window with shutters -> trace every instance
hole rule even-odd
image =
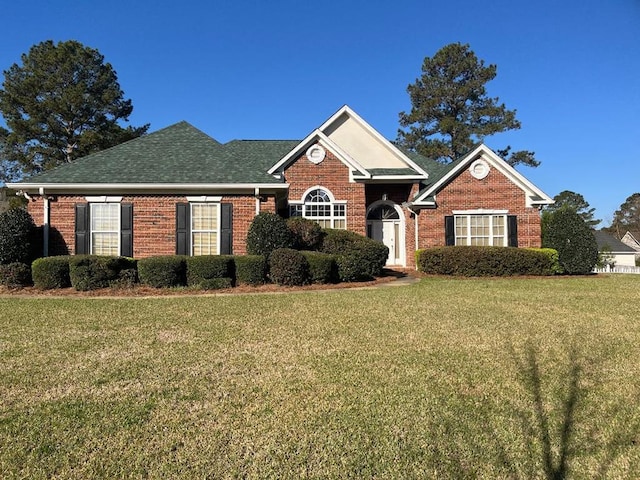
[[[315,221],[323,228],[346,229],[346,201],[336,201],[330,191],[321,187],[314,187],[306,192],[303,196],[301,201],[290,201],[290,217],[300,216]]]
[[[506,223],[506,215],[478,214],[469,214],[465,215],[454,215],[455,245],[492,246],[507,246]]]
[[[191,210],[190,214],[191,222],[191,255],[215,255],[219,253],[219,235],[220,227],[219,223],[220,215],[220,203],[190,203]]]
[[[90,253],[96,255],[109,255],[116,256],[120,254],[120,232],[121,218],[120,220],[121,207],[121,203],[90,203]]]

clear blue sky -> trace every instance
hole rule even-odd
[[[629,195],[640,190],[640,0],[433,1],[425,0],[327,0],[319,3],[300,0],[131,1],[27,0],[5,4],[0,39],[0,70],[5,70],[34,44],[50,39],[56,41],[74,39],[99,50],[117,71],[125,96],[133,101],[132,125],[151,124],[151,132],[183,119],[222,142],[234,139],[301,139],[346,103],[386,137],[396,139],[399,112],[410,108],[406,87],[418,77],[423,59],[450,42],[468,43],[479,58],[498,66],[498,77],[487,86],[490,96],[498,96],[508,108],[516,109],[523,129],[485,139],[490,147],[534,150],[542,165],[535,169],[524,167],[519,170],[552,197],[564,189],[581,193],[608,226],[614,212]]]

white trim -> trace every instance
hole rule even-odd
[[[42,184],[36,183],[11,183],[6,186],[13,189],[19,189],[28,192],[37,193],[40,188],[46,188],[49,193],[57,192],[64,193],[95,191],[105,191],[128,192],[153,191],[165,193],[184,193],[188,191],[197,192],[212,192],[220,193],[253,192],[256,188],[260,188],[265,194],[271,189],[275,191],[280,190],[285,190],[289,188],[289,183],[275,184],[270,183],[264,184],[254,184],[240,183],[224,184],[188,183],[190,184],[170,183],[163,184],[157,183],[148,184],[120,183],[97,183],[93,184],[77,183]]]
[[[221,231],[221,203],[218,201],[196,201],[189,203],[189,231],[190,239],[189,237],[190,250],[189,255],[194,257],[194,246],[193,237],[194,233],[193,226],[193,205],[212,205],[216,207],[216,229],[215,233],[216,237],[216,250],[215,255],[220,255]],[[196,230],[195,233],[214,233],[210,230]]]
[[[312,163],[317,165],[321,163],[326,157],[326,151],[321,145],[315,144],[307,149],[305,154],[307,159]],[[315,152],[319,152],[318,153],[317,157]]]
[[[473,245],[471,241],[474,238],[487,238],[490,246],[502,246],[506,247],[509,243],[509,227],[506,213],[493,213],[496,211],[484,211],[480,212],[476,210],[471,213],[462,213],[454,214],[454,230],[453,234],[454,238],[454,245],[458,245],[458,238],[465,238],[467,243],[463,245]],[[488,229],[490,233],[487,235],[471,235],[471,226],[471,217],[488,217],[489,221]],[[503,221],[503,235],[494,235],[494,217],[500,217]],[[457,234],[458,227],[457,222],[458,217],[464,217],[466,220],[466,231],[464,237]],[[498,245],[495,243],[495,239],[502,239],[502,244]]]
[[[357,170],[363,178],[371,178],[370,173],[354,159],[344,151],[320,130],[316,129],[303,140],[278,162],[269,169],[267,173],[276,176],[284,170],[315,142],[319,143],[324,148],[332,152],[339,160],[349,168],[350,179],[352,175],[352,170]]]
[[[104,255],[103,253],[99,254],[95,254],[93,250],[93,239],[94,233],[117,233],[117,255],[121,255],[122,231],[122,223],[120,202],[116,201],[112,202],[95,201],[93,202],[89,202],[89,223],[88,227],[89,239],[89,248],[88,253],[92,255]],[[117,212],[117,232],[111,231],[94,231],[92,224],[95,217],[94,212],[94,206],[101,205],[103,204],[114,205],[118,205]]]
[[[452,215],[504,215],[508,214],[508,210],[500,209],[471,209],[469,210],[452,210]]]
[[[202,203],[221,202],[222,198],[222,196],[186,196],[187,201],[190,202]]]
[[[475,178],[479,180],[484,179],[490,172],[490,166],[483,158],[479,158],[472,162],[468,169],[471,175]]]
[[[484,159],[489,164],[504,175],[525,193],[525,204],[529,207],[536,205],[545,205],[554,203],[553,199],[533,184],[488,147],[483,144],[481,144],[469,153],[449,172],[420,196],[415,203],[421,204],[421,199],[426,198],[436,193],[458,175],[463,170],[467,168],[471,162],[480,158]]]
[[[336,121],[341,115],[345,114],[352,119],[371,134],[379,141],[382,143],[394,154],[402,161],[408,164],[411,168],[424,175],[424,178],[428,178],[428,173],[399,150],[395,145],[385,138],[375,129],[347,105],[344,105],[318,128],[320,131],[324,131]]]
[[[85,199],[88,203],[119,203],[121,202],[123,197],[121,196],[86,196]]]

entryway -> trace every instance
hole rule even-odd
[[[390,201],[378,201],[371,205],[368,210],[367,217],[367,236],[375,240],[382,241],[389,249],[389,256],[386,263],[387,266],[405,266],[404,218],[400,206]]]

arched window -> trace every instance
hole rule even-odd
[[[381,204],[370,211],[367,216],[367,220],[396,220],[400,218],[400,217],[396,209],[391,205],[385,204]]]
[[[290,202],[290,217],[300,216],[317,222],[321,227],[325,228],[346,229],[346,202],[342,201],[336,201],[328,190],[320,187],[316,187],[306,192],[301,202]]]

